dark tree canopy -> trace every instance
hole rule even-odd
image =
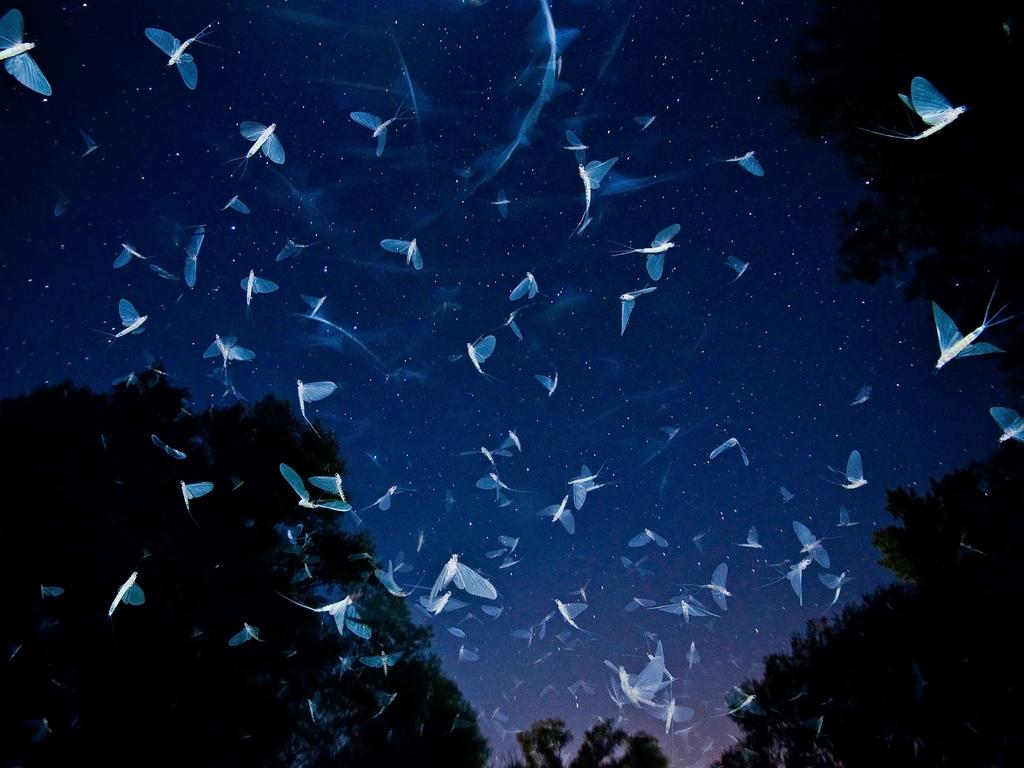
[[[413,625],[404,602],[387,594],[372,578],[372,542],[342,531],[339,511],[302,508],[277,468],[284,461],[304,477],[345,472],[335,441],[326,433],[321,441],[293,415],[288,404],[268,398],[250,407],[186,411],[186,395],[150,371],[130,386],[105,396],[64,384],[0,403],[0,433],[13,451],[4,462],[3,565],[7,659],[0,673],[5,699],[1,758],[5,764],[41,765],[174,763],[181,765],[401,765],[415,753],[417,765],[481,766],[488,756],[474,713],[428,651],[429,631]],[[356,593],[358,608],[373,631],[369,640],[339,634],[331,618],[288,603],[278,592],[315,607]],[[135,571],[146,598],[143,605],[120,604],[112,618],[106,613],[119,586]],[[193,521],[185,510],[179,483],[214,482],[213,492],[191,502]],[[404,654],[386,675],[357,661],[383,650]],[[228,647],[243,622],[259,628],[261,640]],[[188,456],[175,461],[152,443],[151,433]],[[63,587],[60,596],[43,596],[41,586]]]
[[[805,634],[794,637],[789,653],[768,656],[762,680],[744,683],[766,711],[762,716],[741,712],[732,717],[745,733],[742,742],[722,755],[721,766],[821,766],[900,765],[985,766],[1021,764],[1024,746],[1016,704],[1024,688],[1015,615],[1024,598],[1024,569],[1017,549],[1024,532],[1024,452],[1018,444],[1004,446],[989,463],[959,470],[934,483],[926,497],[902,489],[889,493],[888,509],[902,525],[885,528],[875,535],[886,565],[911,583],[880,589],[833,620],[811,621]]]
[[[970,4],[869,0],[865,2],[819,2],[819,22],[800,37],[792,73],[780,86],[781,99],[793,110],[797,128],[808,138],[833,144],[842,155],[857,184],[864,184],[865,196],[840,213],[840,277],[874,283],[887,273],[913,268],[905,293],[937,301],[955,317],[980,321],[982,309],[997,279],[1004,302],[1024,297],[1024,174],[1017,156],[1019,118],[1014,90],[1023,72],[1021,16],[1009,0],[982,0]],[[948,127],[918,142],[879,137],[859,129],[882,126],[913,134],[926,127],[901,106],[896,93],[907,93],[914,76],[927,77],[955,106],[966,105],[969,110]],[[1002,339],[1013,337],[1009,328],[1002,329]]]
[[[568,764],[568,768],[667,768],[668,762],[655,738],[643,732],[631,734],[616,726],[614,721],[602,720],[587,731],[575,758]],[[573,735],[561,719],[546,719],[534,723],[531,728],[518,734],[517,739],[523,754],[524,762],[509,762],[507,768],[522,766],[526,768],[563,768],[562,752],[573,739]]]

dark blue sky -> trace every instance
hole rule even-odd
[[[488,715],[499,705],[515,729],[543,716],[561,716],[580,735],[596,716],[614,715],[604,658],[638,672],[652,632],[663,640],[678,702],[696,710],[694,735],[664,742],[679,766],[712,756],[729,743],[722,698],[832,599],[810,567],[802,609],[785,581],[757,590],[776,574],[765,565],[800,555],[790,523],[799,519],[828,540],[834,572],[852,573],[838,607],[888,579],[871,544],[872,529],[888,523],[883,490],[905,483],[917,486],[994,448],[998,432],[986,409],[1004,403],[993,359],[962,359],[931,376],[938,352],[929,307],[904,301],[894,281],[867,287],[836,280],[836,210],[861,196],[866,180],[847,178],[827,143],[798,140],[771,94],[812,11],[812,2],[706,2],[688,10],[669,2],[554,2],[554,25],[580,33],[562,52],[561,93],[544,106],[531,139],[492,180],[465,197],[493,155],[511,141],[538,92],[546,45],[535,24],[538,2],[439,3],[335,2],[66,4],[40,0],[22,7],[34,56],[55,90],[46,101],[4,75],[0,92],[7,242],[0,256],[5,321],[0,328],[0,394],[11,395],[68,378],[103,390],[154,354],[202,406],[226,402],[202,354],[216,333],[236,336],[257,358],[231,366],[237,389],[251,401],[270,393],[294,401],[296,379],[337,381],[340,390],[310,411],[340,436],[355,505],[369,505],[392,484],[418,489],[362,516],[385,558],[400,550],[428,585],[453,551],[492,577],[506,611],[499,619],[461,625],[480,662],[456,664],[459,642],[443,630],[466,611],[437,620],[435,647],[468,698]],[[728,562],[733,599],[722,619],[690,621],[659,612],[621,612],[633,595],[667,602],[683,584],[705,583],[718,563]],[[570,238],[584,202],[573,154],[561,148],[569,126],[589,145],[588,159],[620,158],[611,175],[658,182],[629,194],[596,194],[589,229]],[[619,332],[620,294],[648,284],[641,257],[612,258],[613,241],[643,246],[674,221],[682,226],[656,292],[640,298],[624,337]],[[124,241],[180,276],[185,253],[174,243],[175,225],[207,225],[194,291],[159,278],[140,261],[114,272],[110,264]],[[508,633],[534,624],[586,582],[591,606],[577,621],[598,637],[561,643],[552,635],[528,648]],[[534,512],[561,499],[583,461],[617,482],[589,498],[572,537]],[[209,47],[194,46],[200,84],[190,93],[142,31],[157,26],[184,39],[214,20]],[[500,462],[501,478],[521,493],[504,509],[474,486],[487,462],[460,452],[498,443],[517,427],[524,453]],[[239,121],[275,122],[288,157],[282,167],[255,157],[240,180],[223,163],[246,152]],[[398,41],[416,90],[420,118],[393,126],[383,158],[375,158],[369,132],[348,117],[356,109],[387,117],[410,103],[394,41]],[[302,320],[301,294],[326,295],[325,317],[354,332],[384,364]],[[499,327],[514,307],[507,294],[529,269],[543,292],[518,318],[524,342]],[[108,343],[95,329],[113,330],[121,297],[149,316],[145,333]],[[862,452],[868,486],[848,492],[822,479],[855,448]],[[417,238],[426,266],[416,273],[377,245],[382,238]],[[518,566],[502,571],[484,556],[500,533],[520,537]],[[484,380],[465,357],[466,344],[491,331],[498,341]],[[250,323],[238,283],[252,269],[282,289],[255,299]],[[650,555],[654,576],[642,581],[623,575],[619,555]],[[644,451],[666,425],[682,428],[667,452],[643,467]],[[645,526],[669,539],[668,549],[629,550],[627,541]],[[709,163],[756,150],[767,174],[757,179],[733,164]],[[746,469],[734,450],[709,463],[708,452],[733,435],[751,456]],[[273,259],[288,238],[316,245],[280,264]],[[973,329],[984,307],[949,307],[953,319]],[[751,524],[761,531],[762,553],[736,548]],[[658,720],[628,708],[629,726],[660,732]],[[252,209],[250,216],[217,210],[235,194]],[[558,388],[551,398],[533,377],[558,370]],[[582,678],[597,690],[576,702],[566,687]],[[500,187],[513,202],[504,221],[491,203]],[[696,641],[703,663],[684,675],[689,642]],[[751,263],[738,282],[724,262],[729,255]],[[875,388],[868,404],[847,405],[865,382]],[[102,146],[83,159],[79,128]],[[835,528],[841,503],[861,525]],[[51,213],[60,192],[72,201],[62,218]],[[633,116],[658,117],[643,133]],[[707,530],[703,555],[691,542]],[[780,484],[796,495],[783,507]],[[523,679],[512,703],[501,698]]]

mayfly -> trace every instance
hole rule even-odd
[[[490,582],[475,571],[459,561],[459,555],[453,554],[442,569],[430,591],[430,600],[434,600],[440,592],[450,583],[472,595],[486,599],[496,599],[498,593]]]
[[[656,287],[648,287],[623,294],[619,297],[621,304],[621,323],[620,336],[624,334],[635,305],[636,299],[640,296],[656,291]]]
[[[744,466],[749,466],[749,460],[745,452],[739,442],[736,438],[729,438],[710,453],[709,457],[709,461],[716,458],[725,451],[734,447],[738,448],[743,462]]]
[[[837,523],[837,527],[852,527],[857,525],[860,523],[851,521],[849,511],[845,506],[841,506],[839,512],[839,522]]]
[[[383,122],[380,117],[366,112],[357,111],[349,113],[352,120],[372,131],[372,138],[377,138],[376,155],[378,157],[382,156],[386,144],[388,127],[393,123],[402,119],[403,108],[401,105],[393,117]]]
[[[664,548],[668,546],[668,540],[648,528],[647,527],[630,539],[627,546],[635,548],[643,547],[652,542],[656,543],[660,547]]]
[[[223,361],[223,367],[226,375],[228,363],[233,360],[238,361],[252,361],[255,357],[255,353],[248,349],[238,345],[236,337],[220,337],[219,334],[215,334],[214,342],[207,348],[203,355],[204,358],[214,358],[220,355]]]
[[[184,279],[187,286],[191,289],[195,287],[197,276],[197,262],[198,256],[205,238],[205,226],[200,225],[194,229],[189,239],[184,248],[186,254],[186,258],[184,266]]]
[[[219,210],[224,211],[230,209],[244,215],[247,215],[251,213],[251,209],[246,204],[240,200],[239,196],[235,195]]]
[[[634,117],[634,122],[640,126],[641,131],[645,131],[655,120],[657,116],[651,115],[640,115]]]
[[[898,94],[900,101],[915,113],[928,127],[918,134],[908,134],[887,129],[883,130],[861,129],[867,132],[885,137],[906,140],[920,140],[937,132],[951,123],[968,110],[966,106],[954,107],[926,78],[918,76],[912,79],[911,84],[910,95]]]
[[[537,516],[551,517],[553,522],[560,521],[568,534],[575,534],[575,520],[573,514],[568,508],[569,495],[567,494],[559,504],[551,505],[537,512]]]
[[[227,644],[231,647],[236,647],[252,640],[259,642],[263,642],[261,636],[259,628],[255,626],[243,622],[243,628],[229,639]]]
[[[727,159],[723,162],[737,163],[742,168],[754,176],[763,177],[765,173],[760,163],[756,157],[754,151],[750,151],[742,155]]]
[[[275,258],[275,262],[279,262],[294,256],[300,253],[316,243],[304,244],[297,243],[291,239],[287,239],[286,243],[280,250]]]
[[[214,487],[213,482],[203,482],[188,484],[180,480],[180,487],[186,510],[193,521],[198,525],[190,509],[190,501],[206,495],[212,491]]]
[[[740,278],[749,267],[749,262],[745,262],[733,256],[729,256],[726,260],[725,264],[733,270],[737,276],[733,279],[733,283]]]
[[[549,397],[553,395],[558,385],[558,374],[556,370],[553,377],[537,374],[535,378],[547,391]]]
[[[366,666],[373,668],[382,668],[386,677],[389,668],[394,666],[396,662],[400,660],[403,654],[402,652],[395,652],[387,655],[382,649],[379,655],[362,657],[359,658],[360,662]]]
[[[532,300],[539,293],[539,287],[535,277],[531,272],[527,272],[526,275],[509,294],[509,300],[515,301],[525,296]]]
[[[120,299],[118,309],[121,321],[124,328],[113,336],[113,338],[120,338],[129,334],[137,334],[145,331],[142,327],[148,318],[148,315],[140,315],[131,302],[126,299]]]
[[[421,270],[423,266],[422,256],[417,244],[415,237],[411,241],[392,239],[385,239],[380,242],[381,247],[385,250],[390,252],[402,254],[406,257],[406,266],[412,266],[414,270]]]
[[[585,603],[563,603],[556,597],[555,602],[558,612],[568,624],[580,632],[593,637],[593,634],[576,624],[575,619],[589,606]]]
[[[281,463],[278,470],[299,498],[298,506],[309,509],[322,508],[332,509],[336,511],[346,512],[351,510],[351,506],[343,499],[336,500],[332,499],[323,501],[313,502],[309,492],[298,473],[287,464]]]
[[[467,350],[468,356],[476,371],[490,380],[494,378],[484,372],[481,366],[491,355],[494,351],[496,344],[496,339],[492,334],[478,338],[475,342],[467,343]]]
[[[119,269],[125,266],[130,262],[132,258],[136,258],[147,261],[150,257],[143,256],[136,250],[134,246],[129,243],[122,243],[120,251],[112,264],[113,269]]]
[[[23,42],[23,17],[19,10],[11,9],[0,20],[0,60],[4,61],[5,70],[24,86],[44,96],[52,96],[52,89],[47,79],[28,52],[35,48],[35,43]]]
[[[835,605],[838,600],[842,587],[847,583],[853,580],[852,577],[848,576],[846,571],[843,572],[837,576],[832,574],[823,573],[819,573],[819,579],[824,586],[829,589],[835,590],[833,599],[829,606]]]
[[[317,613],[326,613],[332,617],[340,635],[344,636],[346,629],[353,634],[363,639],[369,639],[372,633],[371,629],[363,619],[355,604],[358,595],[350,595],[341,600],[316,608],[312,607],[279,593],[283,597],[290,602],[304,609]]]
[[[677,246],[671,241],[679,232],[681,228],[679,224],[672,224],[657,233],[650,246],[643,248],[632,248],[628,247],[624,250],[613,253],[614,256],[621,256],[635,253],[646,255],[646,269],[653,282],[661,279],[664,267],[665,251]]]
[[[276,134],[276,122],[268,126],[252,121],[243,121],[239,126],[240,135],[253,143],[242,158],[237,158],[238,164],[235,170],[242,168],[243,174],[249,160],[260,151],[272,162],[276,164],[285,164],[285,152],[281,143]]]
[[[860,405],[866,403],[872,394],[873,388],[871,385],[863,385],[858,391],[854,399],[850,404],[852,406]]]
[[[333,382],[329,381],[313,382],[305,385],[301,380],[297,380],[297,394],[301,415],[314,434],[320,435],[310,422],[306,413],[306,404],[324,399],[330,395],[337,389],[337,385]]]
[[[498,189],[497,196],[495,201],[490,204],[496,206],[502,219],[506,219],[508,216],[508,208],[511,201],[507,197],[506,192],[502,189]]]
[[[986,329],[1006,322],[1017,316],[997,319],[1009,304],[1002,307],[990,318],[990,311],[995,292],[995,287],[987,304],[982,324],[965,336],[961,333],[952,319],[934,302],[932,306],[940,350],[940,355],[935,365],[936,371],[954,359],[1003,352],[1003,350],[993,345],[976,341]]]
[[[209,24],[193,37],[181,42],[171,34],[163,30],[155,28],[145,28],[145,36],[168,57],[167,67],[176,66],[186,86],[191,90],[196,89],[198,78],[198,71],[192,55],[185,51],[193,42],[200,42],[212,29],[213,25]]]
[[[127,605],[137,606],[145,603],[145,596],[143,590],[137,583],[138,572],[134,571],[130,576],[119,588],[108,610],[108,617],[112,617],[117,608],[122,602]]]
[[[822,545],[824,538],[815,537],[813,533],[803,524],[798,521],[793,521],[792,525],[794,532],[798,539],[801,545],[801,553],[805,554],[825,568],[830,567],[830,559],[828,554]]]
[[[171,446],[165,443],[160,437],[155,434],[151,434],[151,440],[154,445],[166,453],[171,458],[177,460],[184,460],[188,457],[186,453]]]
[[[1018,412],[1008,408],[1002,407],[994,407],[990,409],[990,414],[1003,431],[999,438],[999,442],[1002,443],[1012,439],[1020,442],[1024,442],[1024,421]]]
[[[246,312],[247,316],[251,316],[251,302],[254,294],[262,294],[275,292],[279,289],[279,285],[270,280],[255,276],[254,270],[250,270],[249,275],[240,281],[241,288],[246,294]]]
[[[85,157],[98,149],[99,145],[83,130],[79,129],[80,134],[84,144],[85,144],[85,151],[79,156],[83,158]]]
[[[746,542],[737,544],[737,546],[752,549],[762,549],[763,547],[759,541],[759,535],[756,527],[752,525],[748,531]]]
[[[829,481],[848,489],[855,489],[866,485],[868,481],[864,477],[862,458],[858,450],[853,450],[850,454],[845,472],[835,469],[830,466],[827,468],[839,477],[844,478],[845,482],[841,481]]]
[[[617,161],[618,156],[602,162],[592,161],[585,165],[579,160],[578,167],[578,174],[583,183],[585,199],[585,209],[573,233],[577,234],[585,227],[585,223],[589,223],[589,211],[591,206],[593,190],[600,187],[601,182]]]

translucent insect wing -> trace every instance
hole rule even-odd
[[[180,41],[168,32],[157,28],[145,28],[145,35],[149,41],[159,48],[164,53],[170,58],[180,46]]]
[[[239,124],[239,130],[241,135],[248,140],[254,141],[266,130],[267,126],[254,121],[244,121]]]
[[[849,457],[846,470],[847,478],[850,482],[857,482],[863,480],[863,468],[861,455],[858,450],[853,450]]]
[[[669,226],[660,231],[655,237],[651,244],[652,247],[659,247],[669,242],[679,233],[681,226],[677,223]]]
[[[313,402],[321,400],[329,396],[337,389],[337,385],[333,382],[327,381],[304,383],[303,392],[303,400],[306,402]]]
[[[261,148],[262,153],[275,164],[285,164],[285,152],[282,144],[276,135],[272,133],[268,137]]]
[[[911,107],[927,125],[933,125],[944,122],[947,118],[948,111],[952,109],[950,102],[924,77],[914,77],[911,83]]]
[[[177,64],[177,69],[184,83],[190,90],[194,90],[197,86],[198,76],[198,71],[193,58],[190,54],[186,53],[182,54]]]
[[[309,500],[309,492],[305,487],[301,478],[295,470],[285,463],[281,463],[279,466],[280,473],[293,489],[297,495],[304,500]]]
[[[351,119],[372,131],[376,131],[382,123],[381,118],[366,112],[355,111],[350,113]]]
[[[940,350],[944,352],[963,337],[953,320],[934,302],[932,306]]]

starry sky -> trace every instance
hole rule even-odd
[[[847,176],[826,135],[812,143],[797,137],[771,89],[792,63],[794,39],[813,20],[812,2],[551,2],[560,45],[558,83],[528,138],[488,180],[537,98],[549,49],[535,2],[211,2],[67,3],[39,0],[22,8],[33,56],[54,87],[46,100],[3,75],[0,106],[5,179],[0,395],[68,379],[103,390],[153,355],[200,406],[232,403],[203,353],[217,334],[234,337],[257,356],[230,366],[237,393],[252,402],[269,393],[295,402],[295,381],[334,380],[339,390],[309,412],[338,437],[350,466],[346,486],[357,508],[372,504],[391,484],[406,487],[388,512],[368,509],[361,516],[385,559],[402,550],[414,569],[401,580],[429,585],[452,552],[493,580],[505,611],[495,620],[471,607],[435,618],[435,649],[474,707],[498,753],[507,749],[488,717],[499,706],[512,730],[545,716],[561,716],[579,736],[598,716],[615,716],[604,659],[638,672],[657,636],[663,643],[677,701],[696,710],[692,734],[662,739],[676,765],[706,761],[731,742],[722,698],[812,618],[836,610],[888,579],[871,544],[871,531],[886,524],[884,489],[917,486],[993,449],[999,432],[986,412],[1002,398],[997,365],[986,358],[957,361],[932,376],[938,351],[929,307],[903,301],[898,278],[865,287],[836,279],[836,211],[861,196],[868,181]],[[805,574],[803,607],[769,564],[800,557],[793,519],[825,537],[834,572],[853,576],[834,609],[813,565]],[[690,620],[656,611],[622,612],[634,595],[666,603],[686,585],[704,584],[722,561],[729,565],[730,605],[720,618]],[[672,222],[681,225],[656,292],[640,297],[625,334],[620,336],[620,294],[650,285],[641,256],[613,257],[618,242],[641,247]],[[560,501],[584,462],[614,484],[591,494],[571,535],[535,512]],[[192,92],[142,32],[154,25],[184,40],[213,21],[206,45],[193,45],[200,81]],[[569,128],[588,145],[588,159],[619,159],[592,203],[590,227],[573,236],[585,202],[576,160],[563,146]],[[568,627],[558,616],[530,647],[509,633],[533,625],[586,584],[589,607],[576,621],[596,637],[555,637]],[[274,122],[287,157],[282,166],[256,155],[239,178],[228,161],[247,152],[239,122]],[[485,458],[460,453],[498,445],[516,428],[523,452],[497,461],[512,503],[502,508],[474,483],[490,470]],[[149,263],[181,276],[188,226],[206,225],[195,289],[156,276]],[[852,492],[826,482],[854,448],[862,453],[868,485]],[[148,316],[145,333],[108,342],[122,297]],[[384,156],[351,111],[393,116]],[[425,266],[417,272],[378,241],[416,237]],[[254,298],[249,319],[239,282],[252,269],[281,290]],[[328,296],[320,313],[366,345],[304,318],[301,295]],[[498,341],[481,377],[466,356],[466,344],[492,332]],[[501,534],[520,538],[513,568],[485,558]],[[660,533],[669,547],[628,548],[629,539],[645,527]],[[513,304],[508,294],[529,270],[541,294]],[[757,178],[725,160],[755,150],[766,174]],[[627,705],[627,727],[663,732],[658,720]],[[709,452],[729,437],[737,437],[751,460],[746,468],[735,449],[709,462]],[[962,326],[975,327],[984,307],[945,307]],[[124,242],[151,260],[110,268]],[[621,557],[648,556],[649,577],[626,574]],[[646,463],[665,426],[680,429],[670,446]],[[289,239],[312,246],[280,263],[274,258]],[[764,550],[739,549],[750,525],[758,526]],[[517,317],[522,343],[503,325],[511,310],[529,304]],[[739,280],[725,262],[730,255],[750,264]],[[863,383],[874,386],[868,403],[849,406]],[[693,641],[703,661],[687,672],[685,654]],[[511,202],[505,219],[492,203],[501,189]],[[558,372],[552,396],[533,377]],[[860,525],[836,528],[841,504]],[[456,662],[461,644],[479,654],[478,662]],[[252,212],[219,209],[236,194]],[[101,146],[83,158],[82,129]],[[581,679],[594,694],[567,690]],[[641,131],[638,114],[657,118]]]

